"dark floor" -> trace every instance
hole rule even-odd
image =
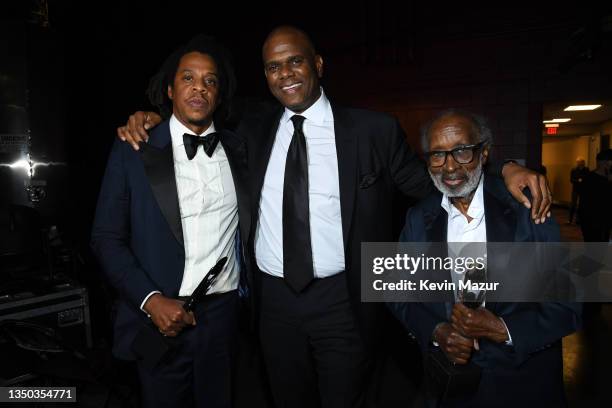
[[[612,349],[612,304],[585,304],[585,318],[583,330],[564,338],[563,343],[564,375],[567,396],[571,407],[612,407],[612,399],[609,388],[612,377]],[[568,209],[560,207],[555,207],[552,212],[560,227],[563,241],[582,241],[582,236],[579,225],[568,223],[569,218]]]
[[[572,224],[568,223],[569,217],[568,209],[563,207],[558,207],[554,206],[552,210],[552,215],[559,224],[561,232],[562,240],[569,242],[582,242],[583,240],[582,234],[580,228],[580,226],[576,224],[576,219]]]

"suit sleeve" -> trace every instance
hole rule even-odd
[[[423,199],[432,191],[433,185],[429,175],[426,169],[426,165],[410,147],[406,139],[406,136],[397,120],[393,119],[391,122],[389,132],[391,139],[389,145],[389,170],[393,181],[397,188],[406,196],[417,199]]]
[[[530,355],[544,349],[549,345],[578,330],[581,324],[581,314],[582,308],[580,303],[570,302],[548,302],[544,303],[533,303],[529,307],[502,317],[511,336],[517,365],[528,359]],[[520,208],[523,217],[522,221],[526,228],[531,228],[537,242],[561,242],[559,227],[554,221],[548,218],[544,224],[536,225],[531,222],[529,216],[529,210]]]
[[[499,178],[503,180],[503,177],[502,172],[503,168],[506,163],[504,161],[498,162],[500,161],[494,161],[490,160],[484,168],[484,172],[489,176],[491,176]]]
[[[516,357],[516,363],[520,364],[528,359],[530,355],[542,350],[549,345],[574,332],[579,328],[581,309],[580,304],[572,303],[550,303],[535,304],[530,308],[503,317],[507,327],[512,336],[513,346]]]
[[[387,302],[387,306],[392,314],[404,327],[407,331],[413,335],[421,347],[424,351],[428,350],[435,327],[443,321],[437,318],[423,303],[411,302]],[[414,209],[411,209],[407,212],[405,225],[400,236],[400,242],[414,242],[412,219],[417,215]]]
[[[92,230],[91,247],[101,266],[102,270],[111,283],[134,307],[139,308],[146,296],[159,289],[140,266],[130,247],[130,194],[125,165],[125,149],[128,145],[122,146],[122,142],[115,141],[110,154],[99,197]]]

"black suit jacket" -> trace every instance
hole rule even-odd
[[[108,162],[99,197],[92,233],[91,246],[111,284],[118,290],[119,296],[116,309],[113,352],[120,358],[129,359],[135,358],[131,350],[131,344],[141,325],[149,320],[140,309],[141,303],[150,292],[157,290],[170,297],[178,296],[184,270],[185,253],[174,167],[172,146],[169,125],[167,120],[155,128],[151,133],[148,144],[142,144],[139,152],[134,151],[129,144],[115,140]],[[237,193],[240,233],[244,237],[248,237],[250,224],[250,204],[246,179],[246,146],[242,138],[229,131],[221,131],[220,141],[227,155]]]
[[[533,406],[552,407],[566,406],[563,388],[561,348],[561,338],[575,331],[579,327],[581,309],[579,305],[567,303],[501,303],[487,302],[485,307],[504,319],[513,341],[513,347],[484,340],[480,340],[480,351],[473,353],[471,360],[484,369],[479,390],[474,398],[457,405],[450,404],[442,406],[499,407]],[[550,218],[543,224],[537,225],[532,222],[529,210],[512,198],[502,181],[496,178],[484,176],[484,200],[486,223],[487,242],[560,242],[559,226]],[[441,206],[442,195],[436,191],[408,211],[405,226],[400,238],[401,242],[446,242],[448,218],[446,212]],[[448,307],[443,303],[391,303],[390,307],[393,313],[416,338],[425,354],[431,346],[431,337],[437,324],[448,320]],[[489,253],[489,267],[503,255]]]
[[[360,303],[360,263],[361,243],[368,241],[395,241],[397,237],[393,233],[392,212],[394,191],[398,190],[416,199],[424,197],[431,191],[431,182],[424,164],[408,146],[404,132],[396,119],[387,114],[332,105],[338,164],[342,227],[344,243],[346,276],[351,301],[365,338],[368,344],[379,331],[374,327],[384,309],[380,304]],[[238,130],[248,141],[249,183],[252,190],[252,225],[248,251],[254,255],[254,239],[259,213],[259,205],[264,178],[283,109],[279,107],[253,120],[243,119]],[[254,256],[251,256],[251,279],[256,294],[259,290],[259,274]]]

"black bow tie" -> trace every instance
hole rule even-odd
[[[184,134],[183,138],[186,154],[189,160],[192,160],[195,156],[197,152],[198,145],[202,145],[204,150],[209,157],[211,157],[219,141],[219,133],[214,132],[202,137],[190,134]]]

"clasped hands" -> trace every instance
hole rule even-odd
[[[148,299],[143,308],[149,315],[154,324],[163,335],[171,337],[176,337],[186,326],[195,326],[196,322],[193,312],[188,312],[184,310],[182,301],[166,297],[161,294],[154,294]]]
[[[508,340],[508,333],[504,322],[490,311],[482,307],[475,309],[468,308],[463,303],[456,303],[453,307],[450,322],[445,322],[438,325],[433,334],[433,338],[452,363],[459,364],[467,364],[471,356],[473,350],[478,347],[478,339],[486,339],[496,343],[501,343]]]

